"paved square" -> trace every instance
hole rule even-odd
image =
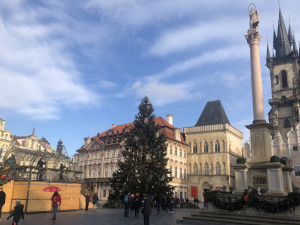
[[[58,212],[56,221],[51,220],[53,214],[47,213],[31,214],[25,215],[25,219],[20,221],[18,225],[84,225],[143,225],[143,216],[141,213],[138,218],[134,218],[134,212],[130,213],[130,218],[124,218],[124,209],[111,209],[101,208],[94,211],[84,211],[84,210],[68,212]],[[198,211],[195,209],[175,209],[173,214],[163,212],[159,215],[156,215],[155,209],[152,209],[152,214],[150,218],[150,225],[172,225],[176,224],[176,219],[182,219],[183,216],[188,216],[192,213]],[[2,220],[0,224],[7,225],[12,225],[12,219],[6,220],[8,214],[6,213],[2,215]]]

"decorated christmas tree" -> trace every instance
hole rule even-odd
[[[165,135],[160,132],[160,126],[155,123],[155,115],[153,114],[154,110],[147,96],[146,96],[139,105],[139,112],[135,117],[133,125],[125,135],[125,149],[122,153],[125,161],[118,161],[119,169],[115,171],[111,180],[112,184],[112,191],[111,199],[120,199],[126,193],[135,193],[153,195],[157,194],[162,195],[171,195],[173,188],[167,184],[173,179],[169,176],[170,172],[166,167],[168,158],[166,158],[167,150]]]

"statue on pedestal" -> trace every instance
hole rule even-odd
[[[259,14],[254,3],[251,3],[248,8],[248,9],[250,20],[249,25],[250,23],[250,30],[249,28],[248,33],[250,33],[257,32],[259,21]]]

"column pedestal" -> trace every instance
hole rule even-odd
[[[258,122],[250,125],[246,126],[250,131],[251,147],[251,153],[252,157],[251,161],[254,162],[262,162],[264,161],[269,162],[271,155],[272,157],[271,150],[271,138],[270,138],[272,127],[270,124],[263,122],[260,123]]]

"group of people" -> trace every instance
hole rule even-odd
[[[7,219],[11,219],[9,218],[13,217],[13,220],[12,225],[18,225],[18,223],[21,218],[24,219],[24,215],[23,208],[24,210],[24,205],[21,204],[21,200],[19,199],[17,199],[15,203],[16,204],[13,211],[12,212],[7,218]],[[4,192],[2,187],[0,187],[0,220],[1,222],[2,210],[3,206],[4,206],[6,199],[6,193]]]
[[[93,203],[92,210],[94,211],[96,210],[99,198],[98,197],[97,193],[96,193],[91,196],[87,194],[85,196],[86,203],[85,208],[86,212],[88,210],[90,201],[92,200],[92,205]]]
[[[140,208],[142,207],[141,213],[143,214],[144,218],[144,225],[149,225],[149,220],[151,213],[152,199],[146,194],[143,195],[143,200],[140,196],[139,193],[133,194],[128,193],[128,194],[125,195],[124,200],[125,209],[124,210],[124,215],[125,217],[129,217],[129,211],[134,211],[135,213],[135,217],[137,218],[139,214]]]
[[[43,171],[44,164],[46,167],[46,162],[44,162],[43,158],[40,158],[38,162],[37,161],[37,166],[39,170],[38,169],[37,178],[38,179],[42,180],[44,175],[44,169]],[[60,170],[61,170],[59,178],[60,181],[63,181],[63,170],[67,167],[62,164],[60,164]]]

